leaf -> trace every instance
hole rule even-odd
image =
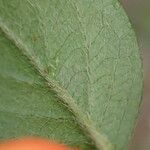
[[[41,136],[57,140],[73,146],[78,146],[82,149],[91,150],[110,150],[112,147],[116,150],[121,150],[125,149],[130,139],[137,114],[141,96],[142,83],[141,62],[135,35],[129,21],[117,0],[54,0],[21,0],[0,0],[0,81],[0,135],[2,139],[24,136]]]

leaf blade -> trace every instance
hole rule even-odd
[[[33,57],[32,63],[40,66],[40,74],[45,77],[45,72],[49,74],[48,78],[53,78],[60,83],[63,87],[67,89],[70,95],[73,95],[75,104],[78,104],[79,108],[86,112],[98,130],[102,130],[111,140],[115,145],[116,143],[118,149],[123,149],[125,142],[130,135],[129,128],[131,128],[132,124],[128,124],[126,120],[133,121],[136,113],[139,102],[135,101],[139,96],[141,85],[140,64],[139,55],[137,51],[137,46],[134,36],[127,19],[118,5],[115,1],[111,0],[106,2],[98,1],[85,3],[84,1],[53,1],[51,6],[47,3],[43,4],[39,1],[32,1],[22,2],[23,4],[16,3],[21,6],[18,10],[14,11],[14,8],[9,9],[14,5],[4,2],[2,10],[10,12],[11,17],[7,16],[8,19],[5,19],[2,12],[2,22],[5,22],[9,27],[20,39],[27,45],[27,54]],[[57,10],[59,13],[52,25],[52,29],[49,28],[49,23],[52,23],[44,20],[48,20],[47,14],[52,13],[51,19],[55,14],[54,6],[57,6]],[[14,22],[24,28],[16,30],[16,26],[9,26]],[[91,21],[92,12],[94,14],[95,20]],[[20,22],[20,16],[23,16],[25,21]],[[126,136],[123,135],[118,137],[119,132],[123,132]],[[125,111],[131,111],[132,115],[128,115]],[[32,22],[31,14],[36,17]],[[127,129],[122,125],[127,123]],[[48,36],[48,28],[50,31],[50,36]],[[121,117],[125,115],[126,121]],[[121,76],[125,74],[123,81]],[[133,89],[135,87],[135,91],[132,95]],[[132,100],[132,101],[129,100],[129,94]],[[119,17],[122,21],[118,21]],[[35,23],[35,27],[33,27],[34,21]],[[134,110],[132,106],[136,106]],[[127,22],[127,25],[122,25]],[[121,94],[115,94],[121,92]],[[112,115],[113,113],[113,117],[109,117]],[[74,18],[73,21],[70,19]]]

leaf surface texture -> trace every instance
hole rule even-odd
[[[57,140],[67,144],[80,147],[82,149],[89,150],[93,149],[109,150],[111,146],[116,150],[125,150],[131,136],[140,101],[142,84],[141,61],[135,35],[127,17],[117,0],[21,0],[0,0],[0,96],[0,135],[1,139],[23,136],[41,136]]]

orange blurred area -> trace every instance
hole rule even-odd
[[[63,144],[57,143],[57,142],[44,139],[36,138],[21,138],[23,139],[18,139],[6,141],[1,142],[0,145],[0,150],[78,150],[80,149],[70,148],[67,146]]]

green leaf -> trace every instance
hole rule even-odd
[[[0,0],[0,98],[0,138],[3,139],[25,136],[39,136],[57,140],[73,146],[77,146],[84,150],[109,150],[113,147],[116,150],[125,150],[131,136],[141,97],[142,82],[141,63],[140,57],[135,35],[127,17],[117,0],[21,0]]]

